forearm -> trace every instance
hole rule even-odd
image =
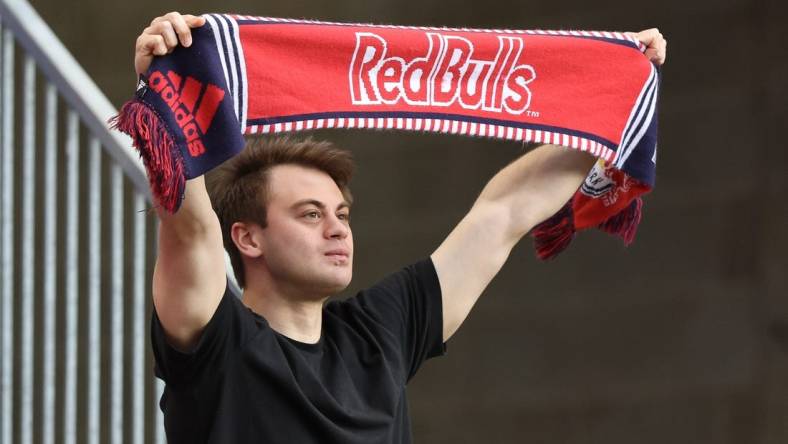
[[[175,213],[171,214],[159,206],[157,210],[160,221],[160,235],[171,241],[180,242],[192,242],[202,236],[213,236],[220,235],[220,230],[216,214],[213,210],[205,185],[204,176],[186,181],[184,196],[181,206]]]
[[[596,160],[592,155],[563,147],[551,145],[541,145],[510,164],[494,176],[481,193],[477,203],[491,203],[502,206],[508,215],[507,227],[507,235],[517,241],[536,225],[553,215],[570,199],[580,186]]]
[[[160,218],[157,256],[153,274],[152,291],[153,301],[159,318],[162,322],[169,341],[184,351],[192,346],[203,326],[207,323],[218,304],[226,284],[222,235],[217,215],[213,210],[202,177],[187,181],[183,203],[173,215],[160,208],[158,212]]]

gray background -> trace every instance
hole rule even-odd
[[[617,1],[466,2],[426,0],[305,2],[197,1],[79,1],[35,0],[31,2],[117,107],[131,95],[135,80],[132,67],[134,39],[154,16],[172,10],[200,13],[213,11],[312,19],[422,25],[562,29],[638,30],[657,25],[670,41],[660,104],[660,151],[657,189],[647,199],[636,243],[625,249],[618,240],[598,232],[582,232],[568,251],[550,263],[537,262],[528,238],[516,247],[506,265],[481,298],[466,322],[450,342],[448,356],[426,363],[409,388],[415,440],[421,443],[788,443],[788,234],[787,175],[788,156],[777,130],[786,125],[788,63],[782,26],[788,16],[777,0],[668,1],[643,3]],[[387,132],[329,132],[319,134],[353,151],[359,166],[353,183],[356,271],[349,295],[402,265],[430,254],[466,212],[488,179],[522,151],[517,144],[457,137]]]

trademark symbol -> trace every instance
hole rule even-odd
[[[532,117],[536,118],[540,117],[540,113],[537,111],[526,110],[526,116],[528,117]]]

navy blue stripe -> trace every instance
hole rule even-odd
[[[224,59],[227,67],[227,78],[229,91],[232,93],[235,89],[235,85],[233,79],[232,72],[230,64],[231,63],[228,51],[230,47],[224,36],[224,31],[222,27],[223,17],[219,14],[210,14],[217,22],[219,38],[222,43],[222,45],[225,49],[221,55]]]
[[[644,105],[647,109],[643,114],[643,116],[633,129],[631,134],[637,134],[641,128],[645,125],[650,123],[650,119],[648,117],[649,111],[653,105],[652,105],[656,99],[656,84],[650,88],[652,88],[647,97],[644,101]],[[632,144],[633,140],[630,139],[627,143],[628,145]],[[632,146],[632,150],[636,149],[636,146]],[[626,153],[622,149],[622,155]]]
[[[649,97],[653,94],[653,90],[656,80],[657,75],[652,75],[647,85],[645,95],[637,105],[634,115],[636,119],[641,110],[649,101]],[[634,132],[634,128],[640,124],[640,120],[634,120],[627,128],[622,137],[621,144],[625,151],[631,136]],[[640,119],[643,120],[648,113],[644,112]]]
[[[338,26],[361,27],[368,27],[382,29],[406,29],[418,31],[465,32],[490,34],[490,32],[472,29],[464,30],[455,30],[433,29],[430,30],[404,27],[404,28],[388,27],[370,24],[331,23],[288,22],[257,20],[235,20],[240,25],[321,25]],[[621,45],[635,49],[639,51],[638,45],[628,40],[621,40],[613,38],[591,36],[556,34],[516,33],[505,32],[494,32],[491,34],[500,35],[510,35],[514,36],[521,35],[564,37],[588,39],[601,41],[609,43]]]
[[[628,125],[622,137],[621,143],[624,148],[627,146],[626,142],[631,136],[632,131],[633,127],[637,125],[638,121],[638,115],[641,109],[647,101],[650,94],[652,90],[655,77],[650,74],[649,77],[648,82],[645,86],[644,94],[640,99],[640,101],[636,104],[636,108],[633,114],[632,114],[635,119]],[[642,119],[642,115],[640,118]]]
[[[235,64],[236,76],[239,71],[237,64],[233,62],[233,58],[231,52],[233,47],[232,42],[232,28],[223,15],[220,14],[216,16],[220,22],[227,26],[227,31],[230,36],[226,41],[223,32],[222,37],[226,50],[226,63],[228,67],[228,76],[232,79],[232,70],[231,65]],[[238,89],[237,80],[232,80],[233,87],[235,88],[230,90],[236,92],[236,100],[234,101],[237,115],[240,116],[240,111],[239,102],[237,99],[237,93]]]
[[[223,15],[222,17],[227,25],[231,40],[236,62],[235,63],[238,80],[237,93],[236,102],[238,106],[238,115],[241,122],[243,121],[243,85],[242,72],[240,62],[240,55],[238,51],[238,47],[234,38],[233,37],[233,27],[230,18]]]
[[[635,134],[640,131],[641,127],[642,129],[644,125],[650,125],[653,118],[653,114],[650,120],[648,117],[648,112],[644,113],[645,118],[640,122],[636,130],[633,134]],[[656,95],[657,88],[655,87],[652,94],[650,94],[649,99],[649,109],[651,109],[653,105],[652,104],[656,101],[657,93]],[[637,144],[641,141],[639,139],[630,152],[630,153],[634,152],[637,148]],[[631,153],[629,157],[627,160],[631,157]],[[647,131],[643,134],[647,134]],[[656,114],[656,109],[654,111]],[[623,162],[621,166],[623,167]]]
[[[405,118],[428,119],[438,119],[474,123],[479,123],[517,128],[555,132],[572,136],[580,137],[600,143],[616,152],[617,146],[611,141],[593,134],[561,127],[554,126],[525,123],[508,120],[483,118],[445,113],[432,113],[404,112],[398,111],[380,112],[339,111],[335,112],[316,113],[247,120],[247,127],[254,125],[270,125],[278,123],[335,118]]]

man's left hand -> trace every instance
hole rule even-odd
[[[667,41],[656,27],[635,33],[629,32],[627,34],[636,38],[647,47],[645,54],[648,59],[653,63],[659,66],[665,63],[666,55],[666,49]]]

